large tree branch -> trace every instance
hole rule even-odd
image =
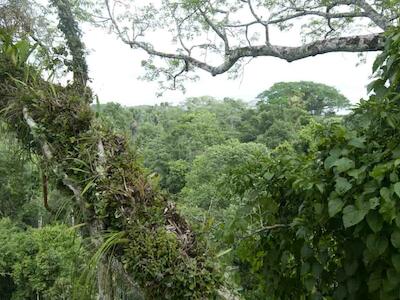
[[[123,41],[133,47],[144,49],[148,54],[170,59],[176,59],[184,61],[196,67],[204,70],[210,73],[214,76],[224,73],[233,67],[233,66],[239,59],[249,57],[256,57],[267,56],[279,58],[291,62],[305,58],[327,53],[336,52],[355,52],[378,51],[383,49],[384,43],[384,36],[381,32],[376,34],[372,34],[356,36],[331,38],[310,43],[296,47],[269,45],[252,46],[244,47],[239,47],[231,50],[225,55],[224,62],[218,66],[213,66],[188,55],[168,53],[155,50],[151,45],[143,42],[135,41]]]

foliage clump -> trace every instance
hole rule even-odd
[[[238,222],[230,229],[236,231],[238,240],[235,253],[241,276],[241,283],[247,290],[249,299],[267,296],[273,299],[299,299],[303,297],[343,299],[397,299],[400,291],[400,209],[399,205],[400,193],[400,143],[399,51],[400,39],[399,28],[393,28],[388,34],[386,49],[379,57],[374,66],[377,78],[370,86],[372,93],[369,100],[361,102],[344,123],[314,124],[306,147],[286,144],[280,146],[260,165],[245,166],[233,181],[238,188],[238,193],[252,193],[255,197],[252,205],[259,205],[266,214],[263,220],[264,226],[251,226]],[[253,173],[254,180],[250,182],[244,180],[244,174]],[[244,233],[249,234],[243,238]]]
[[[27,148],[40,156],[45,170],[54,173],[60,186],[75,196],[74,204],[78,219],[86,223],[87,230],[100,239],[102,231],[121,232],[126,239],[115,244],[114,256],[124,263],[125,268],[140,285],[150,300],[155,295],[162,298],[177,299],[191,299],[210,297],[215,293],[221,283],[221,279],[204,245],[198,243],[186,222],[178,214],[175,209],[152,184],[138,164],[134,152],[125,138],[112,132],[96,121],[90,106],[91,92],[86,88],[82,94],[82,87],[78,85],[70,85],[64,87],[43,81],[39,73],[27,63],[28,53],[24,50],[30,44],[24,39],[23,46],[15,44],[12,39],[3,35],[1,40],[0,65],[0,107],[1,115],[16,132]],[[159,260],[161,256],[157,253],[166,254],[164,263]]]
[[[11,299],[16,300],[29,298],[35,295],[44,299],[62,299],[71,298],[74,290],[78,290],[84,287],[78,282],[79,272],[83,271],[85,267],[85,259],[88,254],[83,247],[82,240],[73,229],[69,228],[65,225],[59,225],[47,226],[40,229],[29,228],[28,230],[22,230],[19,228],[7,218],[0,219],[0,239],[2,242],[0,245],[0,290],[4,299]]]

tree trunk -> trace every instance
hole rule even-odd
[[[136,291],[138,285],[147,299],[174,298],[205,299],[216,296],[222,281],[222,277],[206,248],[198,242],[185,220],[177,213],[174,204],[168,202],[162,194],[152,185],[136,162],[136,156],[125,139],[106,128],[95,118],[90,107],[91,91],[86,87],[87,69],[78,27],[73,17],[68,0],[52,0],[53,5],[58,9],[60,22],[59,27],[64,34],[73,57],[74,83],[65,87],[51,84],[42,80],[39,73],[14,58],[18,56],[18,48],[12,45],[8,45],[11,50],[0,52],[0,114],[15,131],[28,150],[38,155],[54,174],[59,184],[74,195],[73,211],[77,212],[75,218],[86,224],[86,231],[90,236],[94,246],[101,253],[97,269],[98,299],[104,300],[112,299],[109,265],[115,263],[120,274],[127,278],[131,290]],[[3,41],[3,49],[7,48],[7,41]],[[225,291],[219,295],[226,295]]]

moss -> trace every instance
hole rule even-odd
[[[215,287],[221,279],[217,276],[215,266],[203,256],[191,257],[182,251],[174,233],[169,232],[163,228],[150,229],[137,226],[130,228],[129,235],[130,239],[136,241],[136,243],[132,243],[125,249],[124,258],[124,262],[128,269],[132,274],[136,274],[135,278],[142,286],[146,286],[146,295],[148,299],[210,299],[215,297]]]
[[[128,242],[119,245],[115,252],[126,268],[138,282],[149,299],[190,299],[211,298],[221,283],[221,276],[205,246],[197,242],[193,233],[183,218],[179,216],[175,209],[157,189],[153,187],[136,159],[136,155],[124,137],[114,133],[96,120],[90,108],[90,92],[82,94],[73,86],[64,87],[48,83],[42,80],[39,74],[30,68],[29,72],[10,63],[5,53],[0,53],[0,114],[30,151],[36,153],[50,170],[58,170],[57,175],[66,174],[72,182],[80,188],[84,206],[77,204],[77,217],[84,216],[82,221],[89,224],[98,221],[102,223],[104,231],[125,232],[129,238]],[[25,107],[38,125],[34,132],[25,123],[22,112]],[[54,157],[50,160],[46,160],[42,152],[43,142],[48,144]],[[104,147],[104,158],[99,148],[99,142]]]

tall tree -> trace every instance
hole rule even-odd
[[[231,70],[235,72],[247,59],[263,56],[276,57],[290,62],[308,57],[331,52],[358,52],[382,50],[384,43],[383,31],[399,22],[400,4],[396,1],[346,0],[301,0],[291,1],[275,0],[271,1],[255,0],[218,0],[214,1],[202,0],[166,1],[145,3],[138,1],[123,2],[112,0],[103,0],[113,28],[122,40],[132,48],[145,50],[149,55],[149,59],[143,62],[143,66],[147,68],[149,78],[163,76],[172,82],[172,87],[176,87],[180,80],[196,68],[204,70],[215,76]],[[298,42],[282,45],[276,42],[277,35],[290,29],[292,33],[298,32]],[[171,47],[162,47],[150,32],[154,31],[169,37],[175,44]],[[162,63],[155,58],[161,58]]]
[[[298,107],[305,110],[314,115],[320,115],[324,113],[330,113],[348,107],[350,104],[349,100],[333,87],[324,84],[306,81],[301,81],[299,82],[280,82],[275,84],[269,89],[258,95],[257,98],[265,103],[277,105],[285,107]]]

